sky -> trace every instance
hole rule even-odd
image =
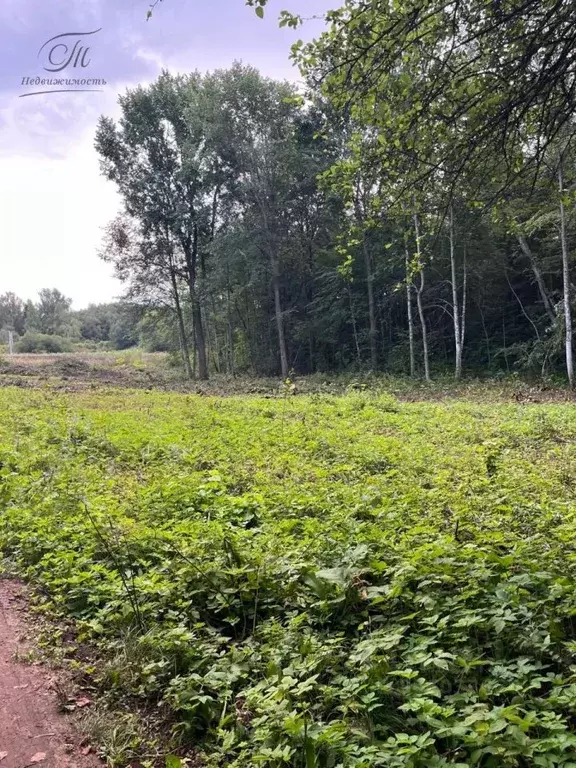
[[[238,61],[255,66],[266,76],[299,81],[299,74],[289,60],[290,45],[300,38],[309,39],[322,31],[322,20],[311,18],[300,31],[278,27],[278,13],[285,8],[308,18],[318,16],[335,5],[334,0],[270,0],[264,20],[259,19],[243,0],[164,0],[156,6],[152,19],[145,21],[150,0],[0,0],[0,294],[11,290],[25,300],[35,300],[41,288],[57,288],[72,299],[76,309],[118,298],[124,287],[113,277],[112,268],[97,258],[104,228],[122,205],[113,185],[100,175],[98,157],[92,145],[99,115],[118,116],[117,95],[136,85],[153,81],[162,69],[178,72],[224,68]],[[106,81],[106,85],[84,85],[90,92],[30,94],[43,90],[66,88],[66,84],[35,84],[36,79],[86,79]]]

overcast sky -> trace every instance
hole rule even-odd
[[[25,299],[35,299],[40,288],[56,287],[73,299],[75,308],[111,300],[121,294],[122,286],[113,279],[110,267],[97,258],[103,226],[114,216],[120,204],[112,184],[100,177],[93,139],[99,114],[117,115],[116,98],[128,87],[153,80],[163,67],[175,72],[228,67],[236,60],[258,67],[265,76],[298,81],[298,73],[289,62],[289,46],[300,37],[309,38],[321,30],[321,21],[311,21],[298,31],[277,28],[278,12],[285,8],[308,17],[338,5],[332,0],[270,0],[265,19],[260,21],[242,0],[163,0],[148,23],[145,18],[150,0],[0,0],[0,294],[10,290]],[[90,49],[84,58],[85,68],[73,66],[74,60],[60,73],[50,74],[43,68],[52,66],[46,59],[55,44],[77,41],[75,37],[58,40],[40,50],[48,40],[64,33],[87,33],[100,29],[95,34],[82,37],[79,44]],[[66,78],[87,77],[107,80],[102,92],[61,93],[21,96],[44,87],[22,84],[24,78]],[[55,67],[65,61],[63,46],[54,50],[51,57]]]

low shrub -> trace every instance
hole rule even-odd
[[[38,353],[63,353],[72,351],[72,345],[70,341],[64,338],[59,336],[28,332],[16,343],[16,352],[27,354]]]

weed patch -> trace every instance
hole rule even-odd
[[[324,768],[388,766],[575,766],[576,664],[576,600],[573,471],[576,459],[576,417],[570,405],[538,406],[461,402],[401,404],[385,393],[317,394],[286,398],[214,397],[123,391],[59,393],[6,388],[0,391],[0,555],[40,588],[45,609],[73,619],[81,641],[99,648],[102,661],[90,674],[112,706],[156,711],[175,755],[193,754],[206,766],[300,766]],[[114,765],[133,760],[141,739],[130,717],[102,736]]]

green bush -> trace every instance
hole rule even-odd
[[[16,351],[20,353],[63,353],[72,351],[72,345],[70,341],[59,336],[28,332],[16,343]]]

